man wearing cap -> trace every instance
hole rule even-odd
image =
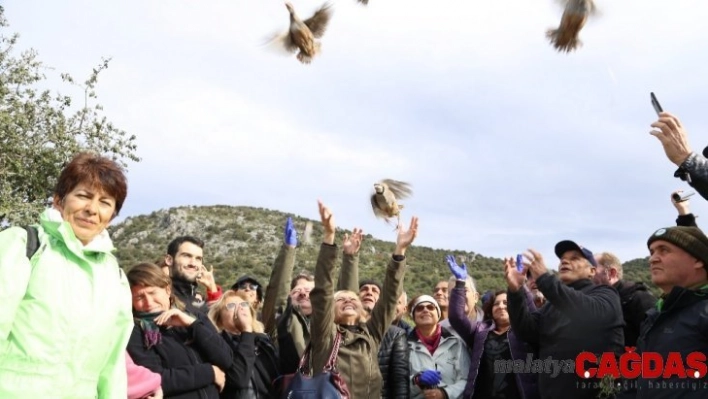
[[[641,328],[640,336],[637,343],[637,352],[652,352],[659,353],[665,362],[670,352],[679,352],[684,362],[689,353],[708,353],[708,238],[698,227],[678,226],[659,229],[649,237],[647,244],[650,252],[649,263],[652,281],[663,293],[654,308],[649,310]],[[698,377],[690,374],[688,379],[673,378],[665,379],[659,378],[651,379],[639,377],[636,399],[683,398],[708,398],[708,377],[699,373]]]
[[[541,398],[564,398],[585,399],[596,398],[600,391],[598,379],[581,379],[574,373],[574,361],[581,352],[589,351],[598,355],[608,352],[622,353],[624,340],[622,314],[619,296],[616,290],[609,286],[593,284],[592,280],[597,266],[592,251],[566,239],[555,246],[555,252],[561,261],[557,275],[552,275],[546,267],[542,255],[530,248],[522,271],[517,271],[515,259],[505,259],[506,276],[508,284],[508,310],[512,327],[517,337],[538,348],[539,359],[570,362],[565,364],[564,369],[556,374],[544,372],[539,375],[539,390]],[[534,311],[529,306],[529,300],[522,289],[527,271],[531,273],[538,288],[546,296],[547,303],[541,308]]]

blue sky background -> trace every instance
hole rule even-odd
[[[316,198],[321,198],[333,209],[340,227],[359,227],[381,239],[394,240],[392,229],[372,216],[368,198],[373,182],[388,177],[412,182],[415,196],[405,202],[404,218],[420,216],[419,245],[475,251],[487,256],[510,256],[530,246],[541,250],[555,267],[553,247],[558,240],[573,239],[594,251],[611,250],[625,260],[647,255],[646,239],[657,228],[675,224],[676,212],[668,199],[672,190],[689,187],[673,177],[674,166],[666,159],[659,142],[647,133],[656,117],[648,97],[653,90],[666,110],[678,115],[688,130],[694,150],[700,151],[708,142],[706,51],[708,2],[696,0],[634,0],[597,2],[600,14],[590,20],[580,35],[585,46],[573,54],[557,54],[543,34],[559,22],[563,8],[551,0],[464,1],[372,0],[367,8],[351,0],[336,0],[334,16],[322,41],[323,53],[308,66],[260,47],[265,37],[288,27],[288,14],[282,1],[125,1],[121,2],[6,0],[4,4],[11,31],[21,33],[19,49],[34,47],[44,62],[57,69],[47,73],[57,90],[72,92],[57,79],[62,71],[83,79],[102,56],[114,58],[99,80],[99,101],[114,124],[138,136],[138,152],[144,161],[129,164],[130,193],[120,219],[174,206],[224,204],[266,207],[317,219]],[[306,19],[322,3],[318,0],[292,0],[297,12]],[[708,215],[706,204],[696,195],[691,206],[697,215]]]

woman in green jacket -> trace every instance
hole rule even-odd
[[[125,399],[127,395],[125,349],[132,330],[131,295],[127,280],[112,252],[114,248],[106,227],[119,212],[127,195],[127,182],[122,168],[110,159],[90,153],[80,153],[62,170],[54,191],[53,206],[40,215],[40,224],[36,227],[39,247],[30,260],[27,256],[28,233],[21,227],[12,227],[0,232],[0,342],[0,398],[56,398],[60,399],[107,398]]]
[[[315,278],[315,286],[310,295],[313,312],[311,324],[312,332],[312,368],[315,374],[321,373],[331,353],[337,332],[343,335],[335,366],[345,380],[352,399],[381,399],[382,379],[378,362],[379,346],[386,331],[391,324],[395,316],[397,302],[402,292],[402,282],[405,269],[405,251],[417,236],[418,219],[413,216],[409,230],[399,226],[395,250],[388,264],[381,297],[372,311],[371,317],[367,320],[357,292],[345,291],[334,292],[333,276],[334,266],[338,251],[334,243],[335,233],[335,224],[331,211],[320,202],[319,209],[325,233],[316,265]],[[361,243],[362,230],[355,229],[351,237],[357,247]]]

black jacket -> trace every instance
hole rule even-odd
[[[279,376],[277,355],[276,350],[267,335],[258,333],[243,333],[239,335],[233,335],[223,330],[221,335],[231,348],[233,355],[233,364],[226,372],[226,385],[221,395],[222,399],[272,398],[274,394],[272,382]]]
[[[298,348],[296,341],[302,341],[298,344],[305,346],[309,344],[310,332],[310,325],[309,318],[305,316],[292,306],[290,298],[288,298],[286,307],[282,315],[277,319],[277,341],[279,357],[279,369],[282,374],[291,374],[296,372],[302,355]],[[302,332],[302,336],[293,336],[292,331]],[[292,323],[298,323],[299,326],[292,326]]]
[[[588,279],[579,280],[567,285],[560,282],[557,277],[547,273],[538,278],[536,282],[539,289],[547,299],[547,303],[541,308],[535,311],[529,311],[528,299],[523,289],[516,292],[508,291],[508,309],[512,328],[520,339],[539,348],[538,359],[551,359],[571,363],[574,371],[575,359],[580,352],[588,351],[598,355],[605,352],[622,353],[624,341],[623,330],[624,324],[619,295],[615,289],[606,285],[595,285]],[[540,373],[538,382],[541,399],[575,399],[596,398],[600,390],[591,388],[583,388],[579,384],[596,381],[592,379],[582,380],[573,372],[562,372],[553,378],[553,373]]]
[[[404,329],[392,325],[387,331],[384,336],[378,354],[378,360],[383,380],[382,394],[382,398],[387,399],[392,398],[401,399],[405,399],[409,398],[409,380],[410,376],[409,351],[407,341],[407,335]]]
[[[219,389],[214,383],[214,373],[212,365],[219,367],[224,372],[230,368],[233,360],[231,350],[225,341],[221,338],[211,322],[204,315],[197,315],[197,320],[188,328],[160,328],[162,339],[160,343],[147,350],[144,344],[142,331],[137,322],[134,328],[128,344],[127,350],[136,364],[141,365],[161,375],[164,398],[185,399],[219,399]]]
[[[685,361],[687,355],[692,352],[708,353],[708,284],[697,291],[675,286],[670,293],[663,298],[660,312],[657,308],[649,310],[647,317],[641,326],[641,332],[637,344],[637,352],[654,352],[659,353],[665,361],[669,352],[679,352]],[[704,376],[698,380],[693,378],[683,379],[676,378],[665,380],[660,378],[654,379],[639,379],[636,399],[661,399],[665,398],[680,399],[695,399],[708,397],[708,376]],[[663,386],[673,382],[677,387],[668,388]],[[698,389],[691,389],[693,383]]]
[[[195,315],[198,313],[205,315],[208,313],[208,308],[205,301],[198,307],[194,305],[196,292],[198,287],[197,283],[193,283],[177,278],[172,278],[172,288],[176,297],[184,304],[187,311],[191,314]]]
[[[624,335],[625,346],[632,347],[636,346],[636,343],[639,336],[640,326],[645,318],[647,311],[655,306],[657,299],[647,288],[644,284],[640,282],[634,283],[621,280],[616,283],[613,286],[619,293],[621,301],[623,316],[625,322]]]

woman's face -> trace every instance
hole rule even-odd
[[[222,328],[232,333],[237,333],[241,331],[242,327],[237,321],[237,319],[252,323],[251,310],[249,302],[245,301],[244,299],[237,296],[232,296],[225,300],[224,305],[220,313],[220,319],[222,324]]]
[[[436,307],[432,303],[428,302],[422,302],[415,307],[414,314],[414,321],[417,326],[428,326],[435,325],[439,322],[439,318]]]
[[[496,325],[503,324],[509,324],[509,315],[507,309],[507,293],[501,293],[495,297],[492,309],[492,316],[494,320]]]
[[[54,207],[61,213],[63,220],[69,223],[76,237],[85,245],[89,243],[106,228],[114,216],[116,203],[114,198],[102,191],[80,183],[62,199],[57,196],[54,197]]]
[[[131,288],[133,309],[139,312],[152,313],[165,311],[170,309],[170,287],[163,288],[148,286],[133,286]]]
[[[361,316],[363,312],[363,308],[359,298],[355,294],[348,292],[344,292],[335,297],[335,321],[340,324],[355,323]]]

